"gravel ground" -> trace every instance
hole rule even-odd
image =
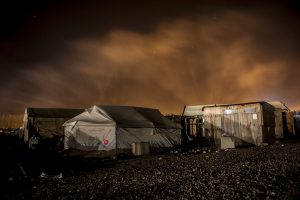
[[[76,171],[71,175],[67,173],[62,173],[63,177],[36,178],[24,183],[17,189],[4,197],[10,199],[295,199],[299,198],[300,184],[300,142],[296,143],[285,143],[261,147],[257,147],[220,151],[202,152],[202,150],[193,150],[189,152],[175,152],[168,154],[155,155],[115,161],[93,163],[93,170],[84,170],[84,166],[90,169],[92,167],[83,165],[82,171]]]

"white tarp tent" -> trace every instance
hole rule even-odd
[[[176,145],[180,145],[181,139],[181,127],[163,116],[157,109],[123,106],[100,106],[93,106],[77,116],[65,122],[63,126],[65,127],[65,141],[64,145],[65,149],[69,149],[78,150],[92,156],[106,157],[107,156],[114,156],[118,153],[131,153],[132,144],[138,142],[149,142],[151,148],[155,148],[172,147]]]

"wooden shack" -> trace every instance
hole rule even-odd
[[[275,140],[275,124],[274,107],[266,102],[262,101],[260,102],[254,102],[235,104],[215,105],[209,106],[205,106],[202,108],[203,112],[204,124],[205,131],[204,136],[206,138],[211,138],[215,145],[220,146],[221,138],[225,136],[229,136],[233,138],[237,146],[242,145],[250,144],[255,145],[261,145],[264,143],[273,143]]]
[[[83,109],[76,109],[54,108],[26,108],[23,121],[23,130],[24,128],[23,137],[23,141],[31,147],[30,141],[33,139],[34,143],[40,143],[37,141],[48,141],[48,148],[59,150],[57,149],[63,149],[63,143],[64,129],[62,125],[66,121],[83,112]]]
[[[276,139],[290,138],[291,137],[295,136],[296,132],[295,129],[294,116],[294,112],[291,111],[286,105],[286,104],[280,101],[276,101],[272,102],[267,102],[270,104],[274,107],[275,111],[274,110],[275,118],[275,135]]]

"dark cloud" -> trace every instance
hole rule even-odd
[[[244,1],[232,1],[228,3],[205,1],[191,1],[187,3],[166,1],[162,3],[134,1],[125,3],[120,1],[104,1],[100,3],[82,4],[65,1],[61,3],[40,4],[22,18],[16,19],[18,26],[10,29],[15,34],[7,34],[0,47],[1,74],[4,74],[0,88],[1,92],[0,109],[4,112],[21,112],[26,106],[49,107],[88,107],[94,104],[118,104],[157,107],[166,113],[181,113],[184,104],[228,103],[261,100],[283,100],[295,108],[300,108],[299,100],[300,95],[297,91],[297,84],[300,71],[298,67],[300,48],[299,13],[294,1],[288,4],[277,1],[273,4]],[[29,17],[33,13],[35,17]]]

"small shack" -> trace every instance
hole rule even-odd
[[[203,107],[203,112],[205,131],[205,137],[213,138],[215,144],[220,145],[220,141],[222,136],[228,136],[232,137],[236,145],[240,146],[249,144],[256,145],[261,145],[264,143],[273,143],[275,139],[274,107],[263,101],[258,102],[254,102],[235,104],[218,105],[210,106]]]
[[[54,108],[26,108],[23,120],[23,139],[25,143],[29,145],[30,149],[32,146],[32,140],[36,144],[42,141],[42,143],[46,142],[48,146],[43,146],[53,150],[63,150],[63,141],[64,131],[62,126],[64,122],[83,112],[83,109],[76,109]]]
[[[64,146],[66,150],[69,149],[77,155],[88,157],[114,157],[121,154],[132,154],[132,148],[135,144],[142,143],[150,145],[150,150],[173,147],[181,144],[181,126],[164,117],[157,109],[125,106],[119,106],[95,105],[84,112],[64,123],[65,131],[65,141]]]
[[[253,145],[261,145],[264,143],[273,143],[275,140],[275,124],[274,107],[266,102],[261,101],[259,102],[255,102],[232,104],[219,104],[207,105],[185,106],[183,113],[183,132],[186,132],[189,138],[203,138],[199,141],[203,142],[221,147],[221,141],[227,141],[228,138],[222,138],[225,137],[230,137],[236,146]]]
[[[274,110],[275,118],[275,135],[276,139],[290,138],[291,137],[295,136],[295,131],[294,114],[286,105],[286,104],[280,101],[275,101],[273,102],[267,102],[270,104],[274,107],[275,111]]]

